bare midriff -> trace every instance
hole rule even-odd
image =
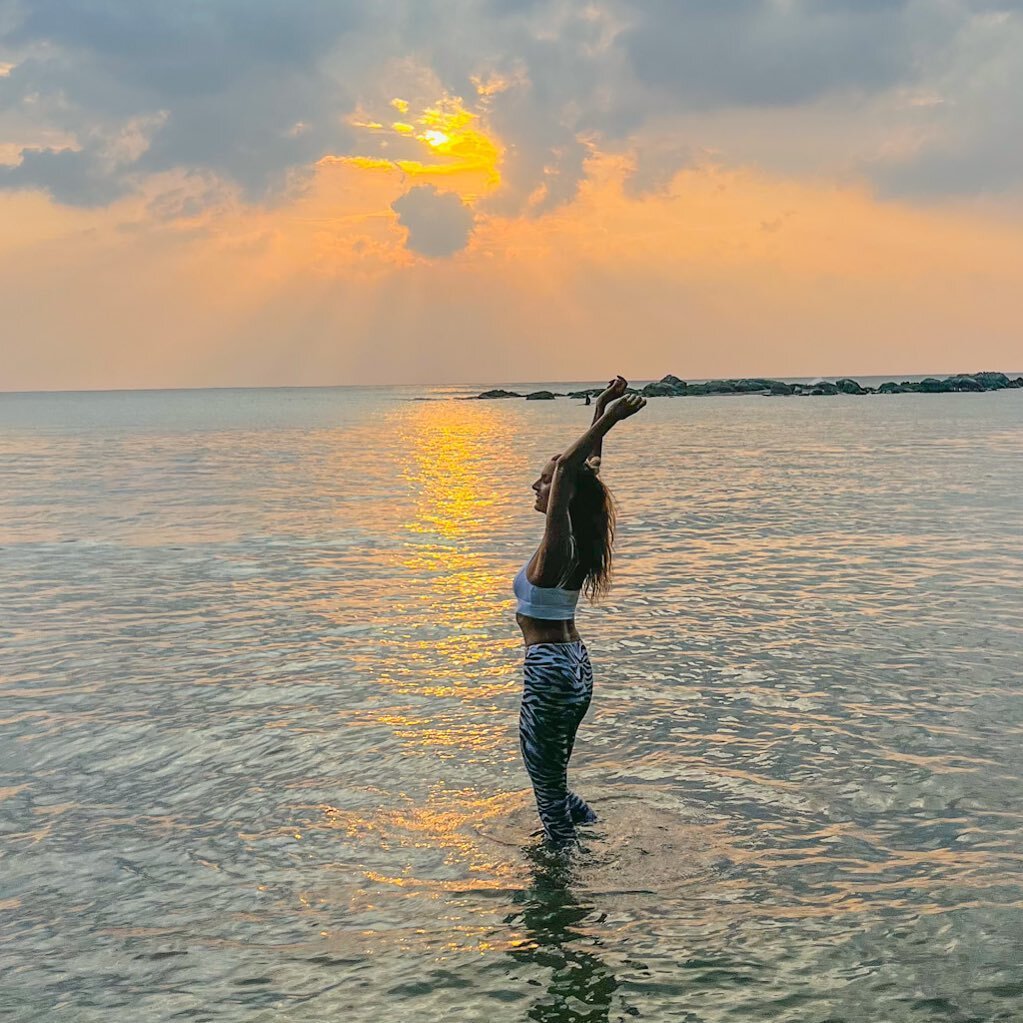
[[[534,618],[517,612],[516,619],[522,631],[525,646],[541,643],[563,643],[576,642],[581,639],[576,629],[574,619],[556,620]],[[566,583],[572,587],[580,588],[585,580],[585,575],[577,570]],[[536,554],[527,567],[527,573],[535,560]]]
[[[576,629],[574,619],[562,620],[553,620],[539,619],[517,613],[516,619],[522,631],[525,646],[541,643],[566,643],[579,641],[581,637]]]

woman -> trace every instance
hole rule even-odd
[[[532,487],[536,494],[535,509],[546,516],[545,532],[539,548],[516,576],[513,587],[525,646],[524,687],[519,723],[521,750],[533,787],[546,841],[560,849],[575,842],[575,824],[595,822],[597,814],[567,786],[567,768],[577,729],[589,706],[592,692],[592,670],[587,650],[574,626],[574,614],[580,591],[585,588],[592,603],[609,590],[615,515],[612,497],[598,477],[603,437],[615,424],[637,413],[647,402],[635,394],[623,397],[628,382],[620,375],[598,396],[591,428],[566,451],[551,458]]]

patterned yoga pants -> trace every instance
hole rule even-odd
[[[520,745],[525,765],[533,786],[539,814],[547,841],[558,849],[575,842],[575,824],[594,822],[597,816],[580,797],[567,788],[567,769],[577,730],[588,709],[592,695],[593,677],[588,651],[581,640],[569,643],[542,643],[526,646],[524,668],[524,688],[519,721]]]

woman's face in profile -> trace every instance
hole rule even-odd
[[[532,484],[532,488],[536,494],[536,499],[534,507],[536,511],[546,513],[550,488],[552,481],[557,455],[553,455],[548,461],[537,480]]]

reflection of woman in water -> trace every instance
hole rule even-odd
[[[545,533],[538,549],[514,579],[517,613],[525,644],[524,687],[519,723],[521,750],[533,787],[546,841],[560,849],[575,842],[575,824],[594,822],[597,816],[581,797],[567,789],[567,768],[577,729],[589,706],[592,692],[592,672],[588,652],[575,627],[574,616],[580,591],[585,590],[592,603],[609,589],[615,522],[613,498],[598,476],[603,437],[613,426],[638,412],[647,402],[636,394],[625,395],[627,381],[619,375],[597,398],[592,427],[566,451],[551,458],[532,487],[536,494],[535,509],[546,516]]]
[[[616,1001],[619,1012],[639,1015],[625,1000],[612,967],[614,957],[606,955],[596,907],[587,896],[577,896],[571,889],[572,878],[567,869],[570,861],[536,856],[532,865],[532,885],[514,894],[515,910],[504,920],[527,940],[518,939],[508,951],[515,963],[549,973],[546,989],[527,1010],[526,1017],[536,1023],[553,1023],[570,1019],[582,1023],[608,1023],[612,1006]]]

